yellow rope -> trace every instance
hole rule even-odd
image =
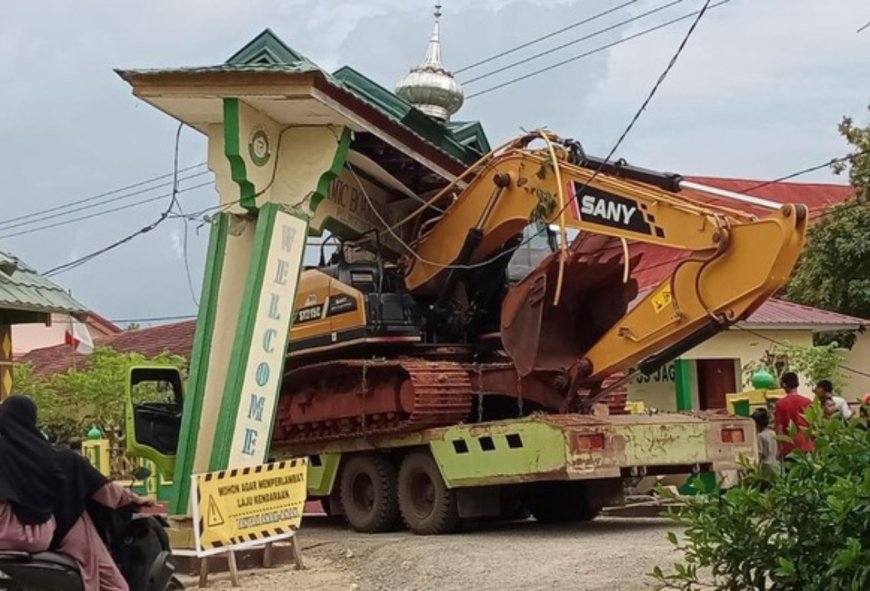
[[[564,277],[564,269],[567,256],[567,237],[565,221],[565,210],[566,212],[564,193],[560,168],[560,164],[557,158],[554,146],[547,134],[540,130],[538,134],[546,143],[554,169],[556,180],[559,203],[560,252],[559,261],[559,268],[555,293],[554,295],[553,306],[557,306],[559,303]]]

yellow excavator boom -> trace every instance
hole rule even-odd
[[[502,306],[501,341],[522,376],[537,370],[567,369],[577,384],[596,384],[615,371],[670,359],[722,328],[744,318],[785,285],[803,247],[807,221],[805,206],[785,203],[763,219],[690,200],[679,193],[679,177],[658,186],[619,174],[618,166],[592,166],[580,159],[571,144],[546,133],[529,135],[479,165],[473,177],[439,218],[426,224],[425,230],[412,245],[413,256],[408,257],[405,282],[413,294],[435,296],[453,288],[457,277],[511,252],[506,247],[533,221],[580,231],[581,248],[565,245],[509,292]],[[589,235],[665,246],[689,252],[667,279],[645,294],[628,291],[635,301],[612,303],[634,262],[628,258],[628,247],[619,252],[626,272],[616,279],[597,267],[601,254],[589,249]],[[545,140],[549,149],[531,150],[526,145],[536,135]],[[596,316],[606,309],[606,323]]]

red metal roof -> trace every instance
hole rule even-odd
[[[773,326],[785,328],[793,328],[804,327],[812,329],[820,329],[826,327],[836,327],[841,329],[854,328],[870,324],[867,320],[802,305],[774,298],[767,301],[742,324],[750,327]]]
[[[152,357],[164,352],[180,355],[189,359],[192,348],[195,325],[195,320],[180,323],[163,325],[102,336],[94,338],[94,345],[111,347],[120,352],[137,352],[147,357]],[[87,367],[89,357],[75,353],[68,345],[58,345],[31,351],[17,360],[17,362],[31,362],[35,376],[45,377],[58,373],[63,373],[73,367]]]
[[[690,177],[686,180],[734,192],[746,191],[747,194],[782,203],[802,203],[808,207],[811,219],[817,216],[828,207],[849,199],[854,193],[854,189],[848,185],[809,183],[774,183],[762,186],[762,181],[708,177]],[[687,256],[688,252],[649,244],[633,243],[630,247],[632,255],[642,254],[641,260],[633,274],[641,288],[658,284],[668,276],[678,262]],[[740,202],[713,196],[693,190],[682,190],[680,194],[701,202],[733,209],[762,217],[767,213],[765,209]],[[616,245],[613,251],[617,252],[620,247]]]
[[[870,325],[870,321],[850,316],[819,309],[790,302],[776,298],[770,298],[745,320],[737,324],[749,328],[772,328],[790,330],[802,329],[819,331],[824,330],[848,330]],[[629,310],[635,306],[653,290],[655,286],[649,286],[640,290],[638,294],[629,305]]]
[[[808,207],[811,219],[830,206],[844,201],[854,195],[854,189],[848,185],[817,183],[803,183],[781,182],[767,184],[763,181],[742,179],[710,177],[687,177],[686,180],[738,193],[743,193],[781,203],[802,203]],[[766,215],[766,209],[688,189],[679,194],[710,204],[736,209],[760,216]]]

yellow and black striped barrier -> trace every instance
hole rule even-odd
[[[281,462],[194,475],[193,503],[194,530],[198,555],[203,556],[260,545],[291,537],[300,524],[306,498],[307,459],[295,459]]]

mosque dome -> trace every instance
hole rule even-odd
[[[435,21],[434,27],[423,62],[412,69],[396,86],[396,94],[430,116],[443,121],[449,120],[450,116],[459,110],[464,101],[464,95],[460,85],[451,72],[445,68],[441,59],[440,26],[441,4],[435,4]]]

